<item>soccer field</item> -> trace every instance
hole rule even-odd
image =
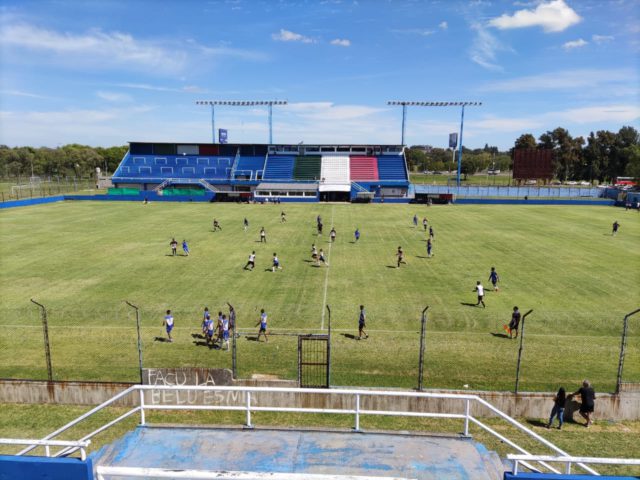
[[[145,367],[231,367],[231,353],[205,348],[196,337],[205,305],[215,314],[229,301],[238,311],[238,365],[241,378],[257,373],[297,378],[297,338],[287,334],[325,332],[329,324],[324,304],[332,306],[332,384],[337,385],[416,387],[421,309],[430,305],[425,364],[425,387],[512,390],[519,342],[504,338],[502,324],[508,323],[513,306],[534,312],[527,318],[520,390],[552,390],[561,385],[574,390],[586,376],[600,392],[614,389],[623,316],[640,305],[640,214],[610,207],[509,206],[442,206],[311,204],[251,205],[172,203],[68,202],[0,211],[0,237],[3,246],[0,261],[0,376],[6,378],[46,378],[39,311],[28,299],[33,298],[48,308],[54,378],[69,380],[138,380],[135,320],[124,299],[140,306]],[[640,381],[640,327],[637,321],[631,323],[624,380]],[[475,307],[474,283],[480,279],[487,288],[490,266],[495,266],[501,278],[499,293],[487,290],[484,309]],[[427,218],[435,230],[434,257],[427,258],[425,232],[412,224],[413,214]],[[261,307],[268,311],[271,336],[268,343],[254,341]],[[175,316],[174,344],[161,342],[164,310],[170,308]],[[369,340],[356,341],[359,304],[367,307]],[[192,255],[170,257],[169,240],[188,240]],[[311,243],[325,250],[331,267],[316,267],[311,261]],[[395,269],[397,246],[405,250],[407,264]],[[253,249],[257,255],[255,271],[242,269]],[[284,269],[271,273],[271,256],[276,251]],[[315,216],[322,215],[325,234],[317,237]],[[610,235],[614,219],[623,225],[615,238]],[[337,231],[337,241],[330,245],[328,234],[333,224]],[[260,244],[258,231],[265,226],[268,244]],[[212,218],[219,219],[223,231],[212,232]],[[352,235],[357,226],[363,235],[357,244]],[[241,227],[244,216],[251,222],[247,233]],[[287,223],[280,223],[280,210],[286,211]]]

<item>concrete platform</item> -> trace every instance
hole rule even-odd
[[[503,471],[501,462],[497,455],[472,439],[395,433],[366,433],[288,430],[155,427],[140,427],[91,455],[94,465],[227,471],[276,472],[284,473],[350,475],[422,479],[452,479],[495,480],[502,479]]]

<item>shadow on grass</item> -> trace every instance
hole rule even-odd
[[[498,338],[505,338],[509,339],[510,337],[507,335],[503,333],[497,333],[491,332],[491,335]]]
[[[347,333],[340,334],[348,339],[355,340],[357,340],[358,337],[356,335],[348,333]]]
[[[430,257],[426,256],[416,256],[416,258],[424,259],[428,259]]]
[[[461,305],[466,306],[475,307],[478,305],[476,304],[464,302],[460,302]]]
[[[205,339],[205,336],[202,334],[197,333],[193,333],[192,335],[191,333],[191,337],[195,339]]]
[[[398,268],[400,268],[395,265],[388,265],[385,267],[394,269]]]
[[[159,342],[166,343],[170,343],[169,339],[165,337],[154,337],[154,341]]]
[[[533,427],[535,427],[546,428],[547,424],[547,423],[538,419],[527,419],[526,422],[527,423]]]

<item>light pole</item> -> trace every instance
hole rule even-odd
[[[273,144],[272,129],[272,114],[273,116],[272,107],[275,105],[287,105],[288,101],[279,101],[275,100],[271,101],[237,101],[215,100],[212,101],[208,100],[198,100],[195,105],[209,105],[211,108],[211,119],[213,143],[216,143],[215,122],[215,105],[226,106],[268,106],[268,112],[269,138],[269,144]]]
[[[405,134],[406,112],[406,107],[409,106],[432,107],[462,107],[461,114],[461,119],[459,141],[458,161],[457,178],[457,186],[460,186],[460,175],[461,171],[463,130],[464,114],[465,106],[481,106],[483,102],[441,102],[419,101],[388,101],[387,104],[394,106],[403,106],[402,131],[401,141],[403,146],[405,145]]]

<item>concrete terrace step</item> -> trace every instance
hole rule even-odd
[[[502,479],[502,472],[497,455],[471,439],[397,433],[370,433],[256,429],[147,427],[138,428],[91,455],[95,465],[182,469],[322,474],[353,475],[426,479],[454,479],[495,480]]]

